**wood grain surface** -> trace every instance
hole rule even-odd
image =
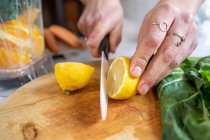
[[[161,138],[161,131],[160,112],[159,103],[154,93],[151,91],[145,96],[137,95],[131,99],[118,101],[109,99],[108,117],[105,121],[101,121],[99,101],[100,69],[99,62],[89,63],[96,68],[96,70],[89,84],[84,89],[76,91],[71,95],[64,95],[57,83],[53,74],[46,75],[35,80],[21,87],[8,97],[5,101],[0,104],[0,140],[97,140],[101,139],[108,140],[157,140]]]

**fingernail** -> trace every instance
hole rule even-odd
[[[142,71],[142,69],[138,66],[137,66],[133,69],[132,73],[134,77],[139,77],[141,75]]]
[[[149,90],[149,86],[147,84],[143,84],[140,88],[140,94],[145,95],[146,95],[146,94]]]

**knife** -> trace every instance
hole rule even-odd
[[[108,105],[107,87],[107,74],[109,65],[108,62],[109,53],[110,47],[109,40],[109,36],[107,35],[102,41],[99,47],[99,51],[101,51],[98,53],[101,53],[101,67],[100,84],[100,104],[101,116],[102,120],[105,120],[107,115]]]

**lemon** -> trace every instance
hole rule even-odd
[[[108,96],[113,99],[127,99],[135,95],[137,92],[136,90],[139,79],[140,78],[133,78],[130,74],[129,70],[130,66],[130,61],[128,58],[124,57],[117,57],[111,64],[109,70],[108,69],[107,82],[107,88]]]
[[[63,91],[67,93],[71,93],[73,91],[84,88],[87,85],[91,78],[95,70],[93,67],[82,63],[72,62],[63,62],[61,63],[57,63],[55,66],[55,73],[56,79],[59,85]]]

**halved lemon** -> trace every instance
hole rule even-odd
[[[107,82],[107,86],[108,96],[113,99],[127,99],[135,95],[137,92],[136,90],[139,79],[140,78],[133,78],[130,74],[129,70],[130,66],[130,61],[128,58],[124,57],[117,57],[111,64],[109,70],[108,69]]]
[[[82,63],[72,62],[63,62],[61,63],[57,63],[55,66],[55,73],[56,79],[59,85],[64,92],[69,93],[76,90],[83,88],[88,84],[95,70],[94,67]]]

